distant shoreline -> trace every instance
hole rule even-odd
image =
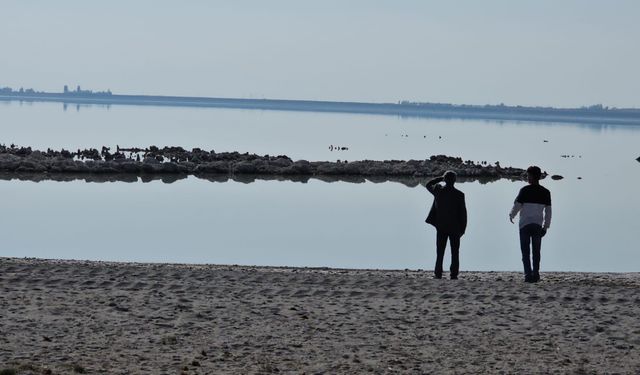
[[[640,109],[633,108],[625,109],[609,108],[598,105],[589,107],[577,108],[532,107],[497,105],[458,105],[442,103],[419,103],[402,101],[398,103],[375,103],[273,99],[252,99],[174,96],[128,95],[114,94],[110,92],[70,91],[59,93],[38,92],[30,89],[26,91],[15,91],[9,88],[2,88],[0,92],[0,101],[49,102],[56,102],[74,105],[124,105],[190,107],[221,108],[290,111],[388,115],[406,117],[473,119],[487,120],[580,123],[607,125],[640,125]]]

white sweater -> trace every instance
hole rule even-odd
[[[529,224],[537,224],[542,226],[545,230],[549,229],[552,215],[551,202],[551,198],[549,190],[537,184],[531,184],[522,188],[516,198],[512,209],[509,215],[512,221],[519,213],[519,227],[521,228]]]

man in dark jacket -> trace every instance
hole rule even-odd
[[[442,177],[438,177],[427,182],[426,189],[434,195],[434,201],[428,216],[426,222],[435,226],[437,233],[436,244],[437,256],[435,268],[435,278],[441,279],[443,271],[443,261],[447,240],[449,240],[451,251],[450,279],[457,279],[459,270],[459,258],[460,238],[465,233],[467,222],[467,216],[464,193],[455,188],[456,174],[452,171],[447,171]],[[446,182],[444,186],[438,184],[443,181]]]

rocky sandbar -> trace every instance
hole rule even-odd
[[[441,175],[447,170],[453,170],[462,178],[488,178],[492,179],[503,178],[520,179],[525,173],[524,169],[500,166],[498,162],[492,164],[443,155],[432,156],[423,160],[402,160],[320,161],[294,160],[284,155],[273,156],[269,155],[260,156],[248,153],[207,151],[196,148],[189,151],[179,147],[117,148],[113,154],[109,148],[78,150],[74,152],[63,149],[59,151],[49,149],[45,151],[34,150],[30,147],[0,146],[0,171],[5,178],[12,175],[104,175],[137,176],[170,175],[194,175],[198,176],[217,175],[234,176],[238,175],[317,176],[353,176],[380,177],[389,179],[406,177],[417,178]]]

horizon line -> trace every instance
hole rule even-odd
[[[85,104],[195,107],[228,108],[266,110],[349,113],[380,115],[392,115],[406,117],[450,118],[519,121],[584,123],[599,124],[640,125],[640,108],[619,108],[605,106],[598,104],[587,107],[572,108],[516,106],[502,104],[494,105],[487,104],[483,105],[422,102],[403,101],[378,103],[372,102],[304,100],[298,99],[273,99],[269,98],[255,99],[215,97],[126,94],[113,94],[110,90],[102,91],[82,90],[79,85],[73,92],[65,85],[62,92],[43,92],[21,88],[17,91],[9,87],[0,87],[0,101],[28,101],[59,102],[65,104],[87,105]]]
[[[395,102],[385,101],[332,100],[326,99],[308,99],[270,98],[265,97],[257,98],[213,96],[181,95],[158,94],[136,93],[115,93],[108,89],[104,91],[82,90],[80,85],[76,86],[78,91],[74,90],[64,91],[69,85],[63,85],[63,91],[57,92],[37,91],[32,88],[25,89],[21,86],[19,91],[8,86],[0,87],[0,97],[4,94],[7,89],[12,90],[11,94],[19,94],[30,95],[45,94],[50,95],[54,94],[72,97],[77,97],[83,95],[91,96],[93,95],[98,96],[102,94],[118,97],[157,97],[164,98],[234,100],[277,101],[321,103],[368,104],[379,105],[430,105],[460,107],[485,108],[489,107],[504,108],[539,109],[562,110],[595,110],[599,109],[604,111],[627,110],[635,110],[640,111],[640,106],[636,107],[620,107],[604,105],[602,103],[586,104],[579,106],[526,105],[516,104],[505,104],[502,102],[495,104],[488,103],[482,104],[456,103],[451,102],[429,101],[422,101],[402,99]]]

